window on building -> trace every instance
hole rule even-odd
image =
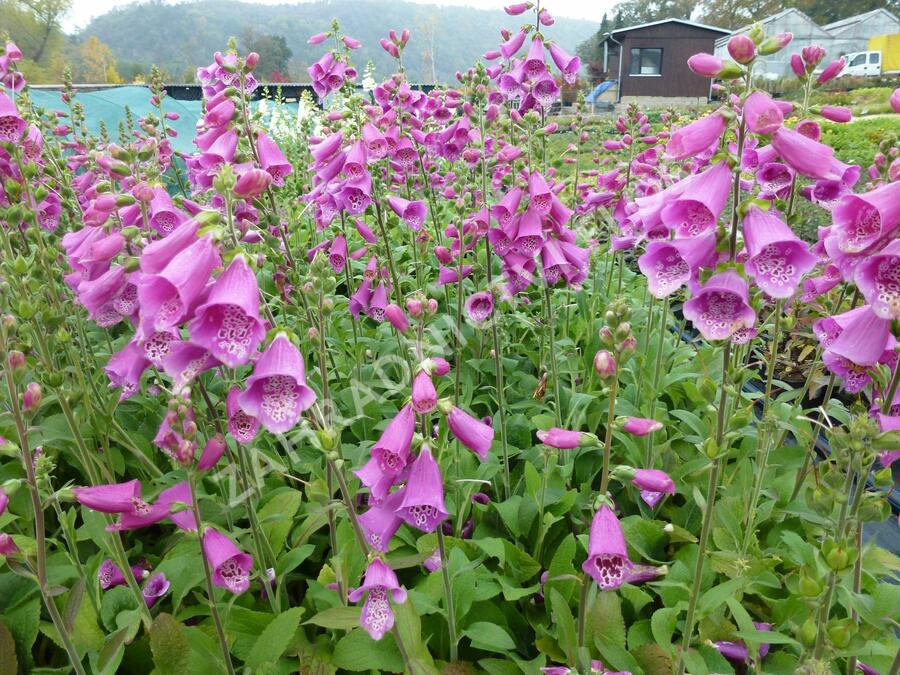
[[[659,48],[633,48],[631,51],[631,57],[629,74],[634,75],[660,75],[662,68],[662,56],[663,50]]]
[[[872,64],[878,64],[880,59],[880,53],[876,52],[873,52],[869,54],[869,63]]]

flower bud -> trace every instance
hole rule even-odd
[[[25,356],[22,351],[12,350],[8,354],[7,362],[9,368],[14,374],[20,372],[24,369],[26,362]]]
[[[612,380],[617,374],[617,369],[616,360],[613,354],[606,350],[600,350],[595,354],[594,361],[594,370],[603,381]]]
[[[764,40],[760,45],[759,43],[758,51],[760,55],[770,55],[778,52],[789,44],[793,39],[793,34],[789,32],[783,32]]]
[[[837,77],[842,71],[845,65],[845,59],[841,58],[829,63],[818,77],[816,81],[820,84],[823,84]]]
[[[23,411],[31,413],[37,410],[42,400],[42,390],[39,384],[35,382],[32,382],[27,385],[23,395]]]
[[[406,302],[406,307],[410,316],[414,318],[421,318],[424,309],[422,300],[418,298],[409,298]]]
[[[390,303],[385,307],[384,314],[392,326],[400,333],[405,333],[409,328],[409,322],[402,308],[398,305],[394,303]]]
[[[756,54],[756,45],[748,35],[738,34],[732,36],[729,40],[727,46],[729,54],[737,63],[746,64],[753,60]]]

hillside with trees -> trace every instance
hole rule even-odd
[[[285,5],[263,5],[221,0],[203,0],[176,4],[154,1],[124,6],[94,19],[76,38],[82,41],[94,36],[112,49],[124,74],[154,62],[162,68],[170,81],[192,81],[195,67],[209,63],[213,51],[223,49],[232,35],[243,49],[254,49],[273,62],[264,64],[264,76],[276,72],[281,79],[307,81],[306,68],[320,56],[323,49],[305,43],[311,34],[329,30],[334,17],[340,22],[343,31],[364,43],[355,59],[360,65],[373,60],[378,74],[391,72],[391,58],[379,47],[378,40],[386,35],[384,26],[410,29],[413,36],[403,61],[411,80],[422,82],[453,82],[456,71],[464,68],[501,41],[496,26],[517,27],[516,19],[506,16],[501,10],[487,11],[465,7],[435,6],[391,0],[362,0],[324,1]],[[597,30],[597,23],[557,17],[552,36],[570,51]]]

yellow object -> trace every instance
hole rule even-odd
[[[882,72],[900,71],[900,33],[873,36],[869,40],[868,51],[880,51],[882,55]]]

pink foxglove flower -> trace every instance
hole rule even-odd
[[[241,594],[249,588],[249,576],[252,569],[253,559],[251,555],[240,550],[228,536],[211,527],[207,527],[203,533],[202,541],[204,554],[213,572],[213,584],[236,594]]]
[[[808,245],[795,235],[788,225],[771,213],[762,210],[755,205],[751,205],[743,221],[743,233],[748,256],[746,266],[748,274],[753,278],[758,286],[771,298],[787,299],[793,296],[802,276],[809,272],[816,265],[816,257],[810,253]]]
[[[626,417],[623,422],[622,426],[623,430],[632,435],[640,437],[648,435],[662,429],[664,425],[656,420],[644,418],[632,417]]]
[[[375,289],[369,299],[368,306],[366,310],[367,315],[374,320],[379,323],[383,322],[385,315],[385,311],[388,304],[388,286],[382,281]]]
[[[412,385],[411,392],[412,407],[418,414],[427,414],[432,412],[436,409],[437,403],[437,393],[433,383],[431,374],[424,369],[415,375]]]
[[[729,197],[732,180],[732,172],[727,162],[722,161],[705,170],[683,193],[661,211],[661,219],[664,224],[676,230],[678,237],[693,237],[713,229]]]
[[[403,523],[403,519],[396,513],[403,500],[404,488],[391,493],[379,503],[371,506],[367,511],[359,516],[358,520],[368,544],[378,551],[384,552],[388,551],[391,539]]]
[[[192,305],[199,297],[206,285],[212,270],[220,264],[219,257],[215,250],[210,236],[205,236],[183,250],[174,257],[162,271],[156,274],[144,275],[138,287],[138,297],[143,317],[152,318],[152,326],[157,330],[163,330],[175,326],[187,317]]]
[[[900,319],[900,240],[894,240],[879,252],[863,261],[856,269],[855,278],[857,285],[863,296],[870,305],[873,313],[883,319]]]
[[[859,174],[859,167],[845,164],[835,158],[833,149],[828,146],[806,137],[794,130],[782,126],[775,131],[772,140],[772,145],[784,162],[795,171],[807,177],[819,179],[834,179],[843,180],[851,185],[855,184]]]
[[[653,469],[637,469],[632,482],[640,491],[641,497],[650,507],[654,507],[663,499],[665,495],[674,494],[675,490],[674,482],[664,471]]]
[[[746,281],[734,271],[730,270],[713,275],[684,306],[683,311],[686,318],[691,321],[706,340],[723,340],[729,338],[740,328],[752,328],[756,320],[756,314],[749,302],[749,289]]]
[[[265,336],[265,329],[259,315],[259,292],[256,276],[247,264],[243,255],[239,254],[213,284],[206,302],[196,309],[194,319],[189,326],[191,337],[195,343],[208,349],[215,358],[231,368],[246,364]]]
[[[828,64],[818,77],[818,83],[823,84],[837,77],[842,71],[845,65],[845,60],[842,57]]]
[[[486,461],[494,436],[494,429],[488,425],[470,415],[456,406],[452,406],[446,413],[449,426],[452,433],[457,440],[477,455],[482,461]]]
[[[754,133],[768,135],[773,133],[782,126],[784,119],[782,112],[768,94],[760,91],[756,91],[749,95],[743,104],[742,111],[747,128]]]
[[[515,251],[525,257],[531,257],[540,250],[544,241],[544,234],[541,216],[537,210],[533,208],[529,208],[518,220],[518,226],[514,237],[512,246]]]
[[[0,141],[18,143],[27,126],[25,119],[21,117],[17,107],[11,98],[4,93],[0,91]]]
[[[122,513],[130,511],[140,512],[149,511],[150,506],[141,498],[141,484],[139,480],[135,479],[123,483],[111,484],[88,487],[76,487],[73,491],[77,502],[93,510],[104,513]]]
[[[344,269],[347,258],[347,247],[346,240],[343,234],[339,234],[335,238],[328,249],[328,257],[330,266],[335,273],[339,273]]]
[[[121,388],[120,402],[134,395],[139,391],[141,379],[144,372],[151,364],[150,360],[146,358],[144,350],[136,341],[131,341],[121,350],[110,357],[103,369],[110,381],[110,386]]]
[[[275,434],[287,432],[296,425],[303,411],[309,408],[316,400],[316,393],[306,384],[304,359],[285,333],[279,333],[259,358],[248,381],[246,390],[238,396],[238,402],[244,412],[258,419],[264,428]]]
[[[265,171],[269,173],[272,179],[272,184],[279,186],[283,186],[285,177],[291,174],[293,170],[291,163],[287,160],[277,144],[264,131],[258,131],[256,139],[256,144],[260,165]]]
[[[520,15],[526,11],[530,5],[529,3],[516,3],[504,7],[505,13],[511,16],[515,16]]]
[[[676,160],[682,160],[700,154],[719,142],[726,129],[727,124],[723,116],[716,113],[713,113],[697,120],[673,132],[666,145],[666,156]]]
[[[372,458],[382,472],[395,476],[407,465],[410,455],[410,449],[415,428],[415,414],[412,405],[405,405],[391,421],[382,433],[379,439],[371,449]]]
[[[367,596],[361,611],[360,624],[374,640],[379,640],[394,627],[394,616],[390,602],[401,604],[406,601],[407,593],[405,589],[400,586],[395,573],[382,559],[377,558],[371,561],[366,570],[363,584],[348,594],[348,601],[357,602],[365,595]]]
[[[121,569],[110,559],[105,559],[101,564],[98,570],[98,578],[101,589],[106,590],[113,587],[127,584],[125,576]],[[131,567],[135,580],[142,581],[147,571],[142,565],[135,565]]]
[[[415,201],[411,201],[398,197],[392,196],[388,198],[388,203],[393,212],[403,220],[409,228],[415,231],[421,230],[423,224],[427,216],[427,207],[424,201],[419,200]]]
[[[224,437],[220,434],[217,434],[208,440],[203,449],[197,463],[197,469],[201,471],[206,471],[213,468],[221,458],[226,449],[226,445]]]
[[[177,504],[188,505],[192,503],[190,488],[187,482],[183,481],[161,492],[152,506],[148,509],[138,508],[121,513],[118,521],[106,528],[110,531],[132,530],[150,526],[168,518],[182,530],[193,531],[197,529],[197,525],[191,509],[176,509]]]
[[[689,68],[695,73],[703,77],[715,78],[719,76],[725,68],[725,62],[720,58],[707,53],[698,53],[691,56],[687,61]]]
[[[229,390],[226,401],[226,411],[228,419],[228,431],[235,440],[242,445],[247,445],[252,442],[258,432],[260,425],[259,419],[243,411],[240,406],[238,401],[241,391],[239,387],[235,386]]]
[[[519,30],[503,43],[500,46],[500,51],[503,57],[508,60],[512,58],[517,53],[524,43],[527,34],[526,34],[525,30]]]
[[[443,481],[439,467],[427,445],[423,445],[418,456],[412,464],[404,493],[403,500],[395,513],[411,526],[424,532],[433,532],[438,525],[449,517],[444,502]]]
[[[621,587],[634,565],[628,556],[624,535],[618,519],[609,505],[603,504],[593,517],[590,530],[588,548],[588,557],[583,564],[582,568],[584,572],[592,577],[602,590],[611,590]]]
[[[866,193],[846,195],[832,210],[834,224],[831,232],[837,240],[840,250],[850,253],[862,252],[893,233],[900,225],[900,180],[880,186]]]
[[[152,608],[160,598],[166,594],[170,587],[170,583],[164,573],[160,572],[149,577],[142,588],[142,594],[148,608]]]
[[[385,317],[394,328],[401,333],[406,333],[409,328],[409,322],[403,309],[398,305],[394,303],[389,303],[385,308],[384,313]]]
[[[577,78],[581,65],[581,59],[577,56],[572,56],[566,53],[558,44],[554,43],[549,46],[550,55],[555,64],[560,71],[566,83],[570,84],[574,84]]]
[[[493,300],[493,296],[488,290],[470,295],[465,302],[465,309],[470,319],[479,324],[489,318],[493,311],[494,304]]]
[[[539,36],[535,36],[533,39],[524,63],[524,70],[526,77],[530,80],[535,80],[540,76],[547,72],[546,63],[544,57],[544,46],[543,41]]]
[[[689,282],[693,273],[701,267],[712,267],[716,260],[716,235],[714,229],[696,237],[671,240],[655,240],[648,243],[644,253],[638,260],[638,265],[642,273],[646,276],[649,290],[656,298],[663,298],[671,294]]]
[[[598,438],[592,434],[553,427],[548,430],[540,430],[536,433],[540,441],[546,445],[559,449],[572,449],[582,447],[590,447],[598,445]]]
[[[20,550],[10,535],[4,532],[0,532],[0,556],[11,557],[17,554]]]
[[[176,255],[197,241],[197,234],[200,224],[195,218],[180,226],[172,233],[145,246],[140,257],[140,270],[146,274],[156,274],[162,271]]]

